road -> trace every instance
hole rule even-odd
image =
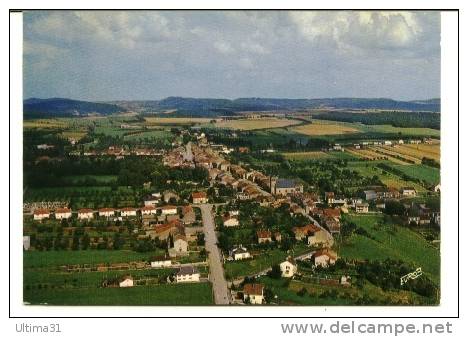
[[[210,204],[205,204],[201,205],[194,205],[201,209],[203,224],[203,229],[205,237],[205,248],[208,253],[208,261],[210,268],[210,281],[212,281],[215,304],[228,305],[230,302],[230,297],[227,283],[225,279],[223,265],[220,252],[217,246],[217,237],[215,231],[215,225],[213,215],[211,210],[213,206]]]

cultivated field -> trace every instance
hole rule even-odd
[[[425,157],[432,159],[440,163],[440,144],[405,144],[403,145],[398,145],[395,149],[396,151],[410,155],[417,158],[421,159]]]
[[[146,117],[145,120],[145,124],[150,125],[184,125],[199,124],[208,123],[213,119],[207,118],[195,118],[179,117],[181,118],[173,117],[164,118],[158,117]]]
[[[311,136],[336,135],[355,133],[361,132],[358,128],[354,127],[349,123],[344,123],[328,121],[317,120],[313,120],[312,123],[291,128],[295,132]]]
[[[218,121],[214,124],[206,125],[208,127],[223,128],[235,130],[251,130],[266,129],[279,128],[291,126],[302,123],[298,120],[279,118],[261,118],[259,119],[242,119],[226,120]]]
[[[324,159],[328,159],[333,157],[329,155],[329,154],[322,151],[310,151],[306,152],[283,152],[282,154],[286,159],[291,160],[307,160]]]

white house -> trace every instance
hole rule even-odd
[[[159,268],[170,267],[172,264],[172,262],[170,258],[165,256],[155,256],[150,259],[151,267],[154,268]]]
[[[247,249],[241,246],[240,246],[231,250],[230,253],[231,258],[232,258],[237,261],[238,260],[242,260],[246,259],[251,258],[251,256]]]
[[[142,215],[151,215],[156,214],[156,207],[155,207],[151,205],[146,206],[146,204],[141,210]]]
[[[182,266],[176,274],[176,282],[178,283],[199,282],[200,280],[200,274],[196,267],[192,266]]]
[[[136,208],[132,208],[128,207],[126,208],[122,208],[120,212],[121,216],[123,217],[136,216],[137,214],[137,210]]]
[[[102,208],[98,210],[98,215],[104,217],[110,217],[115,215],[115,210],[112,208]]]
[[[161,198],[162,197],[157,197],[153,195],[149,195],[144,201],[144,205],[147,206],[155,206],[160,202]]]
[[[38,209],[34,210],[34,220],[41,220],[46,219],[50,217],[50,212],[46,209]]]
[[[326,249],[322,250],[320,250],[314,253],[313,258],[314,256],[314,262],[315,266],[327,267],[330,265],[334,265],[337,259],[337,257],[336,253],[330,250]]]
[[[77,215],[79,220],[86,220],[93,219],[94,213],[95,212],[91,209],[79,209]]]
[[[133,287],[134,285],[134,281],[132,277],[128,275],[126,276],[125,276],[119,280],[119,287]]]
[[[402,197],[403,196],[409,196],[411,197],[416,196],[417,193],[414,187],[403,187],[401,190]]]
[[[254,284],[245,284],[243,290],[244,301],[248,301],[252,304],[262,304],[264,300],[264,286],[261,284],[256,283]]]
[[[287,278],[294,276],[297,271],[297,265],[293,258],[289,257],[288,258],[288,259],[280,264],[280,268],[282,273],[282,277],[289,277]]]
[[[225,215],[223,218],[223,225],[226,227],[232,227],[239,226],[239,222],[237,216]]]
[[[366,203],[356,203],[355,205],[355,209],[356,213],[368,213],[369,209],[369,205]]]
[[[26,251],[30,249],[30,236],[23,236],[23,249]]]
[[[176,253],[186,253],[188,249],[188,242],[185,236],[183,235],[176,235],[176,236],[174,239],[174,250]]]
[[[160,213],[163,215],[173,215],[177,214],[177,207],[175,206],[170,205],[166,205],[161,208],[162,212]]]
[[[66,208],[60,208],[55,210],[55,217],[57,220],[66,219],[70,218],[72,216],[72,212],[70,209]]]

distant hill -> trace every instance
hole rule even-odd
[[[292,99],[270,98],[240,98],[232,100],[224,99],[191,98],[179,97],[169,97],[158,101],[127,101],[111,102],[126,108],[132,108],[140,112],[153,112],[169,110],[176,110],[175,115],[190,115],[205,116],[228,115],[236,114],[241,111],[284,111],[302,109],[321,108],[354,109],[404,110],[411,111],[440,112],[440,100],[436,99],[415,101],[398,101],[390,99],[380,98],[375,99],[363,98],[334,98],[312,99]]]
[[[128,111],[124,108],[114,104],[90,102],[61,98],[52,98],[46,99],[30,98],[23,101],[23,110],[24,118],[62,117],[81,116],[86,116],[92,114],[106,115],[121,112]]]

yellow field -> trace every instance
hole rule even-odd
[[[377,150],[389,155],[389,159],[393,156],[399,156],[405,159],[412,161],[417,164],[420,164],[421,161],[420,158],[416,157],[400,151],[399,150],[398,146],[394,147],[388,146],[377,146],[376,148]]]
[[[315,120],[310,124],[308,124],[295,127],[290,130],[292,130],[299,133],[312,136],[329,135],[356,133],[361,132],[359,129],[343,124],[331,122],[319,121]]]
[[[67,123],[65,121],[51,118],[52,119],[44,119],[24,120],[23,123],[23,128],[63,128],[67,127]]]
[[[346,148],[345,151],[357,156],[363,158],[371,160],[385,159],[383,155],[380,155],[372,151],[367,150],[359,149]]]
[[[145,118],[146,124],[153,125],[177,124],[191,124],[208,123],[213,119],[207,118],[191,118],[183,117],[179,118],[175,117],[164,118],[156,117],[147,117]]]
[[[295,125],[301,123],[300,121],[296,120],[280,118],[261,118],[259,119],[245,119],[227,120],[223,120],[215,123],[213,126],[219,128],[225,128],[239,130],[249,130],[264,129],[277,128]]]
[[[405,153],[421,159],[425,157],[435,160],[440,163],[440,144],[403,144],[405,145],[400,145],[396,148]]]
[[[72,138],[78,141],[79,140],[84,137],[87,133],[86,131],[63,131],[61,134],[62,137],[66,139],[71,138]]]
[[[283,152],[282,154],[286,159],[291,160],[297,160],[318,159],[327,158],[331,157],[330,155],[324,152],[320,151],[311,151],[307,152],[292,152],[294,153]]]

